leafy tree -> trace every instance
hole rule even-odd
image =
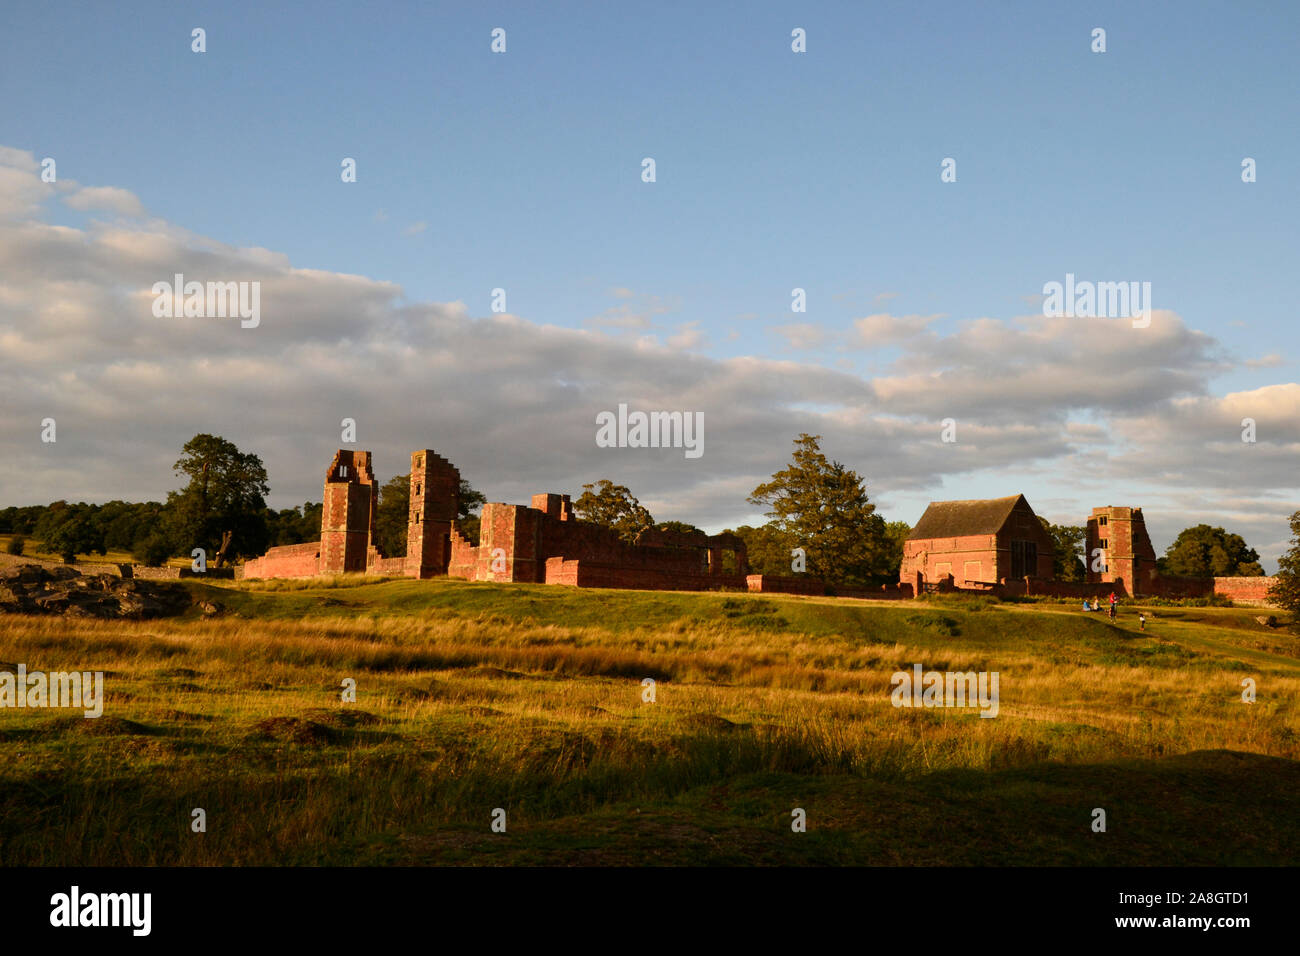
[[[657,530],[685,534],[703,534],[703,530],[691,524],[679,521],[668,521],[658,523],[654,526]]]
[[[1067,582],[1081,582],[1087,580],[1087,571],[1083,556],[1086,539],[1086,528],[1081,526],[1054,525],[1041,516],[1039,519],[1054,541],[1054,558],[1053,575],[1056,580]]]
[[[159,502],[132,503],[115,501],[103,506],[99,514],[100,525],[103,531],[105,544],[108,549],[134,552],[143,541],[157,534],[165,507]]]
[[[409,514],[409,475],[397,475],[381,486],[375,524],[376,546],[385,557],[400,557],[406,555]]]
[[[1292,533],[1292,547],[1280,557],[1275,582],[1270,588],[1268,594],[1269,600],[1294,614],[1300,615],[1300,510],[1290,516],[1289,522]]]
[[[456,525],[459,532],[476,547],[479,543],[480,525],[480,510],[486,502],[486,497],[472,488],[467,481],[462,479],[459,488],[459,510]]]
[[[165,536],[159,533],[154,533],[138,541],[132,550],[132,556],[138,563],[155,567],[164,565],[173,552],[171,544]]]
[[[794,546],[805,548],[807,572],[833,584],[860,586],[886,579],[890,558],[884,519],[875,513],[875,505],[868,500],[863,478],[837,461],[829,461],[819,448],[820,436],[803,434],[794,440],[795,449],[790,466],[772,475],[772,480],[756,487],[747,500],[752,504],[769,506],[767,514],[778,531],[784,533]]]
[[[188,554],[192,548],[201,547],[207,551],[210,560],[219,552],[224,531],[234,534],[227,558],[259,555],[266,550],[268,542],[265,496],[269,491],[265,468],[259,456],[242,452],[232,443],[219,436],[198,434],[184,445],[182,457],[173,466],[174,470],[189,479],[182,491],[169,493],[167,504],[167,530],[172,553]]]
[[[791,549],[795,546],[791,535],[778,529],[775,525],[769,523],[756,527],[744,525],[730,531],[742,539],[746,546],[747,560],[751,573],[784,576],[789,576],[793,573]]]
[[[631,543],[643,530],[654,527],[654,519],[625,486],[613,484],[609,479],[602,479],[596,483],[583,484],[584,492],[574,504],[575,515],[580,519],[616,530],[622,539]]]
[[[317,541],[320,536],[323,505],[319,502],[306,502],[301,506],[274,511],[267,509],[266,516],[268,528],[268,539],[275,546],[291,545]]]
[[[1241,536],[1225,532],[1224,528],[1200,524],[1183,530],[1156,564],[1160,572],[1175,576],[1198,577],[1233,576],[1261,576],[1263,572],[1257,551],[1248,547]]]
[[[94,552],[105,554],[104,540],[93,522],[95,506],[84,503],[71,505],[62,501],[53,503],[38,524],[37,530],[46,550],[59,554],[65,563],[74,563],[77,553],[88,554]]]
[[[37,523],[46,510],[46,506],[9,507],[0,511],[0,533],[7,533],[33,535]]]
[[[884,552],[885,556],[884,573],[893,580],[897,580],[900,571],[904,553],[904,545],[912,529],[910,525],[903,521],[890,521],[885,523],[884,536]]]

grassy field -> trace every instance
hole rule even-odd
[[[45,550],[43,543],[38,539],[28,535],[0,534],[0,554],[12,559],[9,563],[16,563],[26,559],[34,558],[43,561],[62,563],[61,555]],[[133,564],[137,561],[129,552],[116,549],[108,549],[105,554],[87,553],[75,555],[76,563],[86,563]],[[10,556],[6,554],[10,542],[13,537],[23,537],[23,556]],[[174,557],[165,562],[165,566],[180,567],[191,567],[192,559],[180,557]]]
[[[983,599],[891,603],[722,593],[688,594],[357,578],[329,582],[183,586],[226,608],[223,616],[138,623],[0,616],[0,662],[41,670],[103,670],[107,691],[103,718],[56,710],[0,710],[0,865],[307,864],[1120,864],[1296,864],[1300,859],[1300,638],[1256,624],[1257,609],[1158,608],[1142,634],[1131,606],[1115,622],[1065,606],[1002,604]],[[1000,713],[982,720],[974,710],[894,708],[889,676],[917,663],[927,670],[1000,672]],[[206,810],[207,833],[191,832],[192,809]],[[356,704],[339,701],[344,679],[356,680]],[[807,811],[807,833],[790,829],[795,807]],[[1257,682],[1257,703],[1240,699],[1245,677]],[[506,833],[490,829],[494,808],[507,811]],[[1090,827],[1097,807],[1107,811],[1106,833]],[[643,678],[656,681],[654,703],[643,702]]]

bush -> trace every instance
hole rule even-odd
[[[6,549],[8,554],[18,556],[23,554],[25,546],[25,538],[21,535],[13,535],[8,542]]]
[[[148,566],[162,566],[171,555],[172,550],[166,539],[159,535],[155,534],[138,543],[133,550],[133,557],[138,561]]]

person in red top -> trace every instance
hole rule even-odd
[[[1115,592],[1110,592],[1110,610],[1109,617],[1113,619],[1116,617],[1116,608],[1117,598]]]

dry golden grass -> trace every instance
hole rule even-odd
[[[1132,634],[1060,613],[1028,608],[935,609],[857,605],[842,613],[818,602],[648,595],[643,624],[602,591],[563,599],[601,603],[591,615],[541,604],[546,594],[479,610],[484,591],[429,590],[442,605],[386,613],[375,594],[405,600],[412,583],[368,581],[272,591],[248,586],[221,591],[241,616],[130,623],[26,617],[0,619],[0,662],[25,663],[29,670],[105,670],[107,698],[101,724],[48,711],[1,711],[0,862],[226,863],[411,861],[393,840],[457,827],[478,833],[493,806],[509,807],[513,831],[532,829],[540,842],[522,847],[526,861],[575,820],[597,821],[628,803],[715,813],[702,794],[741,782],[774,795],[796,780],[808,786],[932,788],[947,773],[964,774],[973,794],[1010,779],[996,774],[1058,766],[1088,767],[1222,750],[1293,762],[1300,756],[1300,659],[1284,654],[1247,662],[1194,647],[1208,639],[1260,656],[1249,631],[1169,619],[1158,636]],[[890,704],[891,674],[920,662],[927,669],[1000,672],[1000,714],[983,720],[973,710],[897,709]],[[751,845],[755,795],[732,821]],[[196,836],[187,828],[192,807],[207,809],[211,830]],[[829,794],[843,827],[854,827],[851,802]],[[613,860],[629,837],[620,822],[608,839]],[[1259,684],[1256,704],[1241,701],[1243,676]],[[356,680],[356,704],[339,702],[344,678]],[[655,703],[643,702],[642,678],[655,679]],[[272,607],[271,598],[314,602]],[[340,613],[336,602],[364,600]],[[814,840],[807,852],[831,852]]]

